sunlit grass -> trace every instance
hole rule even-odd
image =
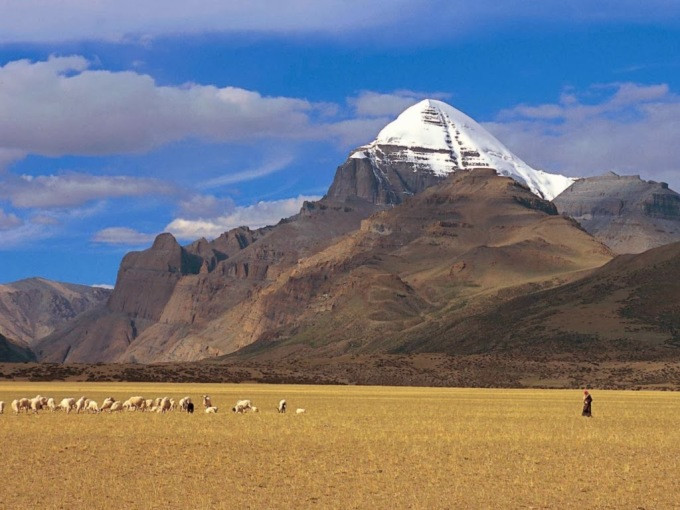
[[[557,390],[502,390],[369,387],[99,383],[1,383],[0,398],[8,404],[0,422],[2,450],[3,507],[80,508],[552,508],[674,508],[680,499],[676,478],[680,470],[680,393],[594,391],[593,419],[580,417],[580,392]],[[62,413],[14,416],[8,405],[13,398],[40,394],[57,398],[85,395],[100,402],[109,394],[120,400],[133,395],[182,397],[189,394],[197,404],[206,392],[220,409],[217,415],[204,415],[199,404],[195,415],[135,413],[104,415],[67,415]],[[259,414],[235,415],[228,410],[240,398],[249,398],[261,409]],[[280,416],[275,409],[280,398],[287,398],[290,412]],[[296,407],[307,408],[307,414],[295,415]]]

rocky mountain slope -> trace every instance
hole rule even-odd
[[[617,193],[619,183],[599,185],[531,169],[470,118],[446,104],[428,99],[408,109],[382,131],[374,142],[354,151],[346,163],[339,167],[327,196],[319,202],[306,203],[299,214],[258,231],[239,227],[211,241],[203,239],[181,247],[171,234],[161,234],[150,249],[125,255],[119,271],[114,292],[105,307],[86,312],[32,346],[40,360],[60,362],[157,362],[211,359],[239,351],[237,357],[275,360],[287,357],[436,352],[469,355],[487,350],[519,350],[511,345],[530,347],[535,340],[539,346],[533,353],[552,348],[541,334],[541,313],[553,313],[549,307],[528,318],[534,329],[521,322],[526,305],[511,305],[514,323],[503,319],[504,331],[493,327],[496,312],[501,317],[509,311],[503,305],[575,284],[606,263],[615,255],[574,220],[559,214],[556,206],[542,197],[551,198],[568,188],[557,200],[561,212],[569,211],[597,235],[607,231],[594,229],[587,223],[589,216],[611,215],[609,186]],[[674,194],[656,186],[638,205],[655,221],[644,225],[644,230],[657,229],[658,221],[674,221]],[[629,183],[621,186],[624,203],[645,194]],[[630,223],[624,224],[619,234],[603,235],[602,238],[617,249],[612,239],[625,239]],[[525,344],[509,334],[526,330]],[[620,352],[636,348],[633,340]]]
[[[324,248],[336,237],[357,229],[362,219],[378,209],[364,201],[346,202],[340,205],[324,199],[320,202],[306,203],[298,215],[281,221],[278,225],[257,230],[238,228],[223,234],[212,242],[202,239],[182,248],[171,234],[161,234],[147,251],[128,253],[121,263],[115,288],[106,308],[81,317],[57,332],[43,339],[35,349],[40,359],[60,362],[121,361],[144,362],[162,359],[182,360],[202,358],[222,353],[205,342],[193,342],[185,339],[202,331],[210,321],[244,300],[302,259]]]
[[[613,172],[602,176],[580,179],[555,198],[554,202],[559,212],[575,219],[590,233],[607,245],[617,253],[640,253],[649,249],[680,240],[680,195],[663,183],[642,180],[639,176],[619,176]]]
[[[457,353],[465,351],[474,339],[452,336],[442,340],[439,330],[455,317],[464,318],[492,305],[540,288],[552,287],[582,277],[584,273],[600,266],[612,258],[611,252],[585,232],[573,221],[559,215],[552,204],[539,198],[512,179],[500,177],[490,168],[461,172],[407,200],[400,206],[374,215],[362,223],[361,229],[294,267],[252,298],[231,310],[210,326],[221,335],[201,335],[225,352],[253,344],[245,352],[279,356],[303,351],[321,355],[336,355],[347,353],[389,352],[422,348],[436,337],[439,342],[435,352]],[[236,322],[239,328],[228,328]]]
[[[475,121],[460,111],[441,101],[426,99],[405,110],[398,118],[383,129],[374,141],[353,151],[347,161],[337,169],[335,178],[328,192],[328,197],[340,201],[350,197],[359,197],[376,204],[399,204],[405,198],[441,181],[453,172],[478,168],[494,168],[499,175],[511,177],[530,188],[538,196],[551,200],[573,183],[574,179],[533,169],[512,153],[499,141]]]
[[[441,336],[474,339],[469,345],[469,352],[496,352],[525,359],[576,360],[602,361],[677,360],[680,355],[680,242],[656,248],[641,254],[620,256],[578,281],[555,288],[526,294],[488,308],[479,314],[448,322]],[[437,350],[436,335],[426,348]]]
[[[33,345],[40,339],[50,334],[57,328],[84,312],[103,306],[108,299],[111,291],[107,289],[57,282],[39,278],[31,278],[0,286],[0,334],[29,346]]]

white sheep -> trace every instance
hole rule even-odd
[[[260,412],[259,411],[259,410],[256,406],[252,406],[251,408],[251,412],[256,413]]]
[[[93,413],[98,413],[99,409],[96,401],[93,400],[89,400],[86,408],[88,412]]]
[[[46,404],[47,400],[43,397],[39,395],[30,400],[30,409],[35,413],[42,409],[43,405]]]
[[[56,403],[54,399],[55,398],[49,398],[47,401],[47,405],[48,409],[52,412],[55,412],[57,409]]]
[[[83,396],[77,400],[75,407],[76,413],[80,413],[80,412],[85,410],[86,409],[86,405],[87,397]]]
[[[27,413],[31,408],[31,400],[27,398],[20,398],[18,402],[19,408],[20,410],[24,409]]]
[[[297,408],[296,410],[296,414],[301,414],[306,413],[306,410],[303,408]]]
[[[241,400],[236,402],[236,405],[231,409],[235,413],[243,413],[248,410],[252,407],[252,404],[250,400]]]
[[[110,412],[119,412],[123,410],[123,406],[121,402],[117,401],[116,401],[111,404],[110,409],[109,407]]]
[[[164,397],[161,401],[156,410],[157,412],[164,413],[170,410],[170,400],[168,397]]]
[[[76,400],[73,398],[65,398],[60,402],[59,407],[62,409],[67,413],[69,413],[75,408],[76,404]]]
[[[20,400],[14,399],[11,404],[11,406],[15,414],[17,414],[20,412],[19,401]]]
[[[205,408],[205,413],[208,414],[213,414],[217,413],[218,409],[217,407],[212,406]]]
[[[186,412],[187,410],[188,404],[192,402],[191,401],[190,397],[187,396],[179,400],[179,405],[178,403],[179,411],[182,412]]]
[[[111,411],[110,410],[111,406],[116,402],[114,398],[112,397],[107,397],[103,402],[100,408],[100,412],[107,410]]]
[[[203,404],[206,409],[213,406],[210,398],[208,395],[203,395]]]
[[[127,402],[128,402],[129,406],[132,410],[143,410],[146,405],[146,401],[143,397],[139,396],[133,396],[135,397],[130,397]]]
[[[278,412],[281,413],[285,413],[286,411],[287,403],[285,399],[281,399],[278,406]]]
[[[177,404],[175,400],[171,398],[170,401],[170,411],[174,411],[177,407]]]
[[[5,403],[4,401],[0,401],[0,414],[2,414],[4,413]]]
[[[154,400],[152,399],[146,399],[145,404],[145,410],[150,410],[154,405]]]

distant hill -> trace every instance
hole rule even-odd
[[[611,172],[602,176],[580,179],[555,198],[554,202],[559,212],[575,219],[590,233],[607,245],[616,253],[639,253],[662,245],[680,241],[680,195],[663,183],[642,180],[639,176],[620,176]]]
[[[52,333],[55,329],[84,312],[103,306],[111,295],[111,290],[80,285],[57,282],[41,278],[31,278],[0,286],[0,334],[30,346],[40,339]]]
[[[461,339],[461,351],[469,353],[489,352],[504,353],[529,359],[560,360],[677,360],[680,356],[680,243],[673,243],[636,255],[621,255],[582,279],[552,289],[529,293],[489,307],[472,316],[443,321],[439,334],[430,335],[428,341],[420,343],[416,340],[404,347],[408,350],[439,350],[446,337]]]

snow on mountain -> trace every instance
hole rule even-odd
[[[376,169],[388,165],[410,163],[414,172],[429,172],[438,177],[443,177],[455,171],[483,167],[493,168],[501,175],[510,177],[527,186],[534,193],[548,200],[552,200],[573,183],[576,179],[557,174],[552,174],[532,168],[512,153],[497,139],[470,117],[442,101],[426,99],[410,107],[400,114],[396,120],[386,126],[372,143],[357,149],[351,154],[350,159],[370,159]]]

